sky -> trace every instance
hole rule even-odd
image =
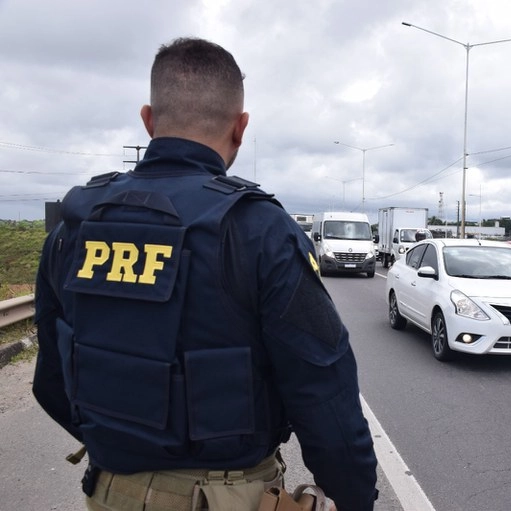
[[[122,0],[0,0],[0,219],[44,219],[45,203],[62,199],[70,187],[86,183],[94,174],[131,169],[138,153],[132,146],[145,147],[150,142],[139,116],[141,106],[149,101],[149,72],[159,46],[181,36],[201,37],[218,43],[233,54],[245,76],[245,108],[251,116],[238,157],[229,173],[259,183],[264,190],[275,194],[289,213],[311,214],[319,211],[342,210],[365,212],[374,224],[379,207],[428,207],[429,215],[453,222],[459,219],[465,182],[466,222],[511,216],[511,207],[506,190],[511,189],[511,70],[511,2],[507,0],[273,0],[147,0],[141,3]],[[466,145],[466,169],[463,173],[463,153]]]

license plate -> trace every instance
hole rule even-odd
[[[345,268],[356,268],[356,264],[355,264],[349,263],[351,264],[345,264]]]

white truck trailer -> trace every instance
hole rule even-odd
[[[311,214],[291,214],[290,216],[299,224],[302,229],[307,235],[310,239],[311,235],[311,232],[313,219],[313,215]]]
[[[428,222],[428,208],[400,207],[389,207],[379,209],[378,214],[378,247],[379,253],[382,263],[385,268],[397,261],[410,247],[420,239],[433,237],[427,228]]]

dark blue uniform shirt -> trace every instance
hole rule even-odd
[[[356,363],[349,342],[349,335],[319,277],[312,244],[294,220],[279,206],[268,200],[239,200],[222,221],[221,238],[218,242],[222,264],[214,278],[229,300],[233,315],[250,316],[258,327],[260,343],[253,347],[253,359],[271,367],[267,375],[269,388],[281,398],[288,420],[300,443],[305,464],[313,474],[316,482],[342,511],[371,511],[376,495],[376,460],[369,428],[361,410]],[[34,393],[45,410],[77,439],[82,440],[82,433],[72,419],[63,366],[67,363],[57,345],[57,319],[62,318],[72,325],[72,297],[64,289],[65,273],[70,264],[74,246],[67,247],[65,257],[57,261],[56,254],[59,249],[59,227],[46,240],[38,276],[36,294],[36,317],[40,347],[34,383]],[[225,176],[225,165],[217,153],[200,144],[180,139],[162,138],[151,141],[144,159],[121,182],[161,182],[164,187],[195,176]],[[208,302],[196,283],[183,314],[185,338],[189,327],[197,345],[208,335],[221,334],[225,321],[219,326],[208,318]],[[178,212],[187,208],[187,197],[177,194],[172,200]],[[230,460],[225,468],[238,467],[236,460]]]

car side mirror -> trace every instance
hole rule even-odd
[[[319,242],[321,239],[321,235],[317,232],[316,231],[313,235],[313,237],[314,241]]]
[[[418,269],[418,276],[420,277],[427,278],[431,278],[435,280],[438,280],[438,275],[436,271],[433,267],[429,266],[425,266]]]
[[[375,243],[379,243],[379,235],[377,234],[376,233],[373,237],[373,242]]]

